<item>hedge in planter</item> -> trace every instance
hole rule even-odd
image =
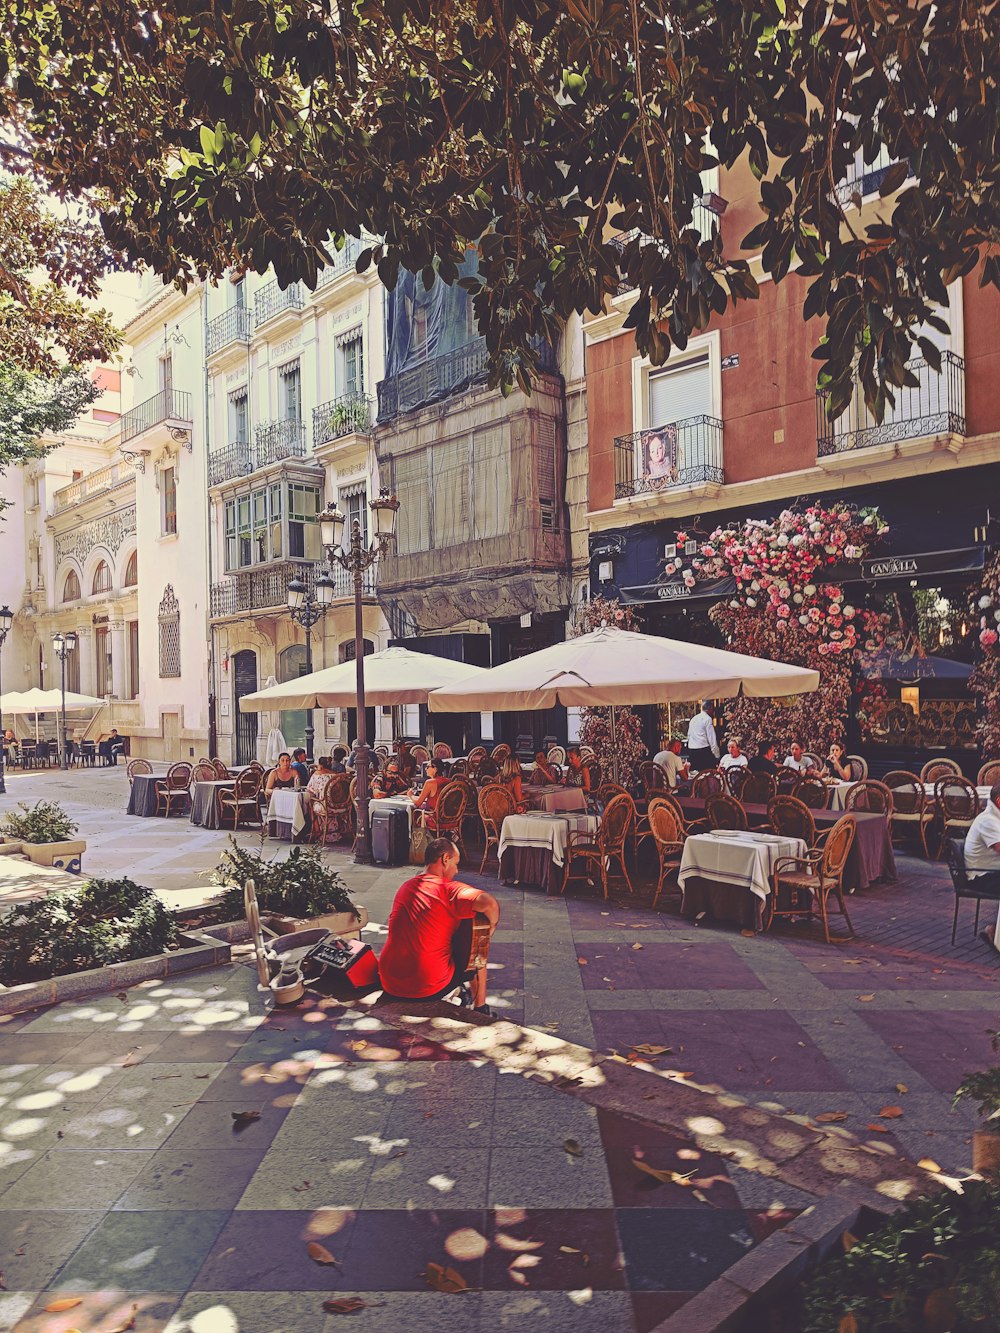
[[[824,1264],[804,1289],[801,1319],[794,1324],[799,1333],[979,1333],[996,1328],[1000,1306],[1000,1186],[969,1179],[959,1193],[944,1191],[919,1201],[896,1214],[884,1227],[853,1243],[846,1254]]]
[[[19,905],[0,920],[0,983],[7,985],[29,982],[159,954],[176,942],[177,929],[173,917],[152,890],[125,879],[88,879],[78,888],[51,893],[44,898]]]
[[[0,828],[0,832],[6,838],[32,844],[56,843],[72,840],[79,827],[66,813],[58,803],[39,801],[32,807],[21,801],[16,810],[7,813]]]
[[[211,873],[211,881],[223,889],[219,902],[220,917],[224,921],[242,919],[245,913],[243,886],[248,879],[253,879],[260,912],[276,912],[290,917],[309,918],[336,912],[358,912],[340,875],[326,863],[317,845],[295,845],[286,859],[269,860],[239,845],[232,838],[219,864]]]

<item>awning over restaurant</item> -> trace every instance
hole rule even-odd
[[[680,580],[673,580],[620,588],[620,599],[623,604],[674,606],[678,608],[692,604],[713,603],[719,599],[732,597],[736,591],[736,580],[729,577],[708,582],[700,581],[691,589]]]

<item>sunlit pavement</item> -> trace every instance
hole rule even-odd
[[[344,1314],[323,1312],[323,1301],[356,1297],[365,1305],[349,1319],[359,1329],[650,1329],[814,1196],[706,1146],[699,1118],[678,1116],[678,1085],[616,1063],[603,1068],[637,1082],[628,1115],[566,1077],[562,1088],[541,1082],[542,1069],[492,1053],[481,1057],[432,1028],[408,1029],[379,1013],[318,999],[291,1011],[269,1011],[250,968],[238,964],[16,1018],[0,1028],[0,1329],[111,1332],[136,1314],[136,1329],[199,1333],[294,1333],[340,1327]],[[933,1159],[949,1172],[967,1166],[972,1115],[950,1104],[960,1074],[990,1062],[987,1028],[996,1026],[997,958],[961,924],[963,950],[949,950],[952,897],[946,872],[903,856],[900,882],[857,895],[851,906],[861,938],[853,945],[826,947],[805,927],[757,938],[634,906],[554,898],[466,875],[498,893],[504,914],[491,954],[491,1005],[555,1042],[626,1056],[638,1045],[669,1047],[649,1062],[775,1111],[848,1115],[825,1132],[851,1131],[849,1153]],[[170,877],[171,892],[212,865],[226,838],[176,821],[125,818],[126,783],[119,772],[16,777],[10,787],[22,799],[57,796],[73,809],[89,842],[87,871]],[[335,856],[355,897],[371,913],[375,945],[403,870],[359,870]],[[448,1291],[432,1265],[451,1268],[468,1290]],[[47,1314],[45,1306],[72,1299],[82,1304]]]

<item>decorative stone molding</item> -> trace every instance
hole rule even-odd
[[[81,526],[55,539],[55,559],[57,568],[68,558],[73,558],[83,567],[93,549],[101,545],[113,555],[117,555],[127,537],[136,531],[136,510],[135,505]]]

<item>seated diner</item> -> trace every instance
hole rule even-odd
[[[288,752],[281,752],[278,757],[277,766],[269,773],[264,791],[269,795],[275,790],[286,789],[298,789],[300,785],[299,778],[293,767],[291,756]]]
[[[739,739],[733,738],[728,743],[727,752],[720,761],[720,766],[723,770],[738,767],[748,767],[748,757],[742,753]]]
[[[539,785],[555,784],[559,782],[560,778],[559,772],[551,765],[544,751],[540,750],[535,753],[534,766],[531,777],[532,784]]]
[[[653,762],[663,769],[666,774],[667,786],[673,790],[677,787],[678,779],[686,780],[690,773],[690,766],[688,762],[681,759],[681,741],[675,738],[668,742],[666,748],[655,755]]]
[[[414,799],[414,808],[431,811],[435,810],[441,792],[448,782],[448,778],[445,774],[442,762],[437,759],[430,759],[426,766],[426,778],[420,792]]]
[[[583,763],[581,752],[578,746],[570,746],[567,751],[567,768],[563,779],[564,785],[581,787],[585,793],[590,793],[590,775],[589,770]]]
[[[408,791],[409,785],[407,778],[400,772],[399,765],[395,759],[390,759],[387,763],[384,770],[375,776],[372,787],[372,796],[377,799],[384,799],[400,795]]]

